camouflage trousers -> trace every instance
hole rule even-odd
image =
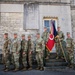
[[[73,55],[73,51],[71,47],[67,47],[68,58],[68,62],[70,62],[70,64],[73,64],[74,56]]]
[[[45,53],[45,58],[48,57],[49,57],[49,51],[45,46],[45,51],[44,55]]]
[[[13,62],[12,63],[15,67],[16,68],[18,69],[19,67],[19,54],[14,53],[13,52],[12,57]]]
[[[65,55],[65,49],[67,48],[65,47],[66,45],[65,45],[65,41],[62,41],[60,44],[58,43],[55,44],[56,52],[58,57],[64,57],[63,52],[64,52]],[[61,48],[62,47],[62,49]],[[63,50],[63,51],[62,51]]]
[[[4,54],[2,59],[4,64],[6,68],[9,68],[10,64],[10,57],[9,59],[10,55],[9,53],[6,53]]]
[[[41,51],[37,51],[36,54],[36,58],[38,66],[39,67],[43,67],[43,54],[41,54]]]
[[[31,55],[29,51],[28,54],[28,62],[30,67],[32,67],[32,52]]]
[[[59,43],[57,43],[55,44],[56,52],[58,57],[63,57],[62,51]]]
[[[24,53],[26,54],[22,54],[22,61],[23,67],[25,67],[26,69],[27,65],[27,52]]]

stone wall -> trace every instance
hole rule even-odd
[[[18,1],[23,2],[21,1],[25,2],[23,1],[28,2],[36,2],[34,1],[39,2],[61,2],[70,3],[70,0],[1,0],[1,2],[5,1],[6,3],[6,1],[11,2],[15,2],[13,1],[20,2]]]
[[[9,33],[9,37],[11,37],[12,38],[13,37],[13,34],[15,32],[18,33],[18,35],[20,36],[22,32],[24,32],[24,30],[23,30],[23,13],[1,13],[1,25],[0,25],[0,42],[2,42],[3,35],[5,32]],[[1,45],[2,43],[0,43]],[[12,37],[11,36],[12,36]]]
[[[72,22],[72,34],[74,35],[72,35],[75,41],[75,10],[71,10],[71,12],[72,18],[71,16],[72,20],[71,18]]]

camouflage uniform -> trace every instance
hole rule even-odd
[[[36,41],[36,58],[38,65],[38,67],[43,67],[43,50],[45,49],[45,45],[43,39],[42,38],[38,38]]]
[[[64,38],[64,35],[62,31],[57,31],[59,38],[55,38],[56,45],[55,43],[55,45],[58,58],[59,57],[63,57],[62,51],[60,46],[59,41],[59,39],[63,48],[63,44],[64,40],[63,42]]]
[[[19,38],[14,38],[12,41],[12,49],[11,47],[12,51],[12,56],[13,64],[15,67],[15,69],[18,69],[19,67],[19,56],[21,47],[20,42],[21,41],[17,39]]]
[[[73,39],[71,37],[66,39],[66,44],[68,55],[68,61],[71,63],[69,64],[73,64],[73,59],[74,47]]]
[[[46,41],[47,43],[49,36],[49,34],[46,30],[44,33],[43,31],[42,37],[46,45]],[[44,56],[45,54],[45,57],[49,56],[49,50],[47,50],[46,46],[45,49],[44,54],[45,52]]]
[[[22,63],[24,68],[28,67],[27,66],[27,41],[25,39],[21,41],[21,45],[22,55]],[[23,54],[24,53],[26,54]]]
[[[9,59],[10,55],[10,51],[11,45],[11,40],[7,38],[5,39],[4,39],[2,53],[3,51],[3,58],[5,66],[5,68],[9,68],[10,62],[10,57]]]
[[[27,41],[27,44],[28,48],[27,48],[28,60],[29,66],[32,67],[32,55],[33,47],[33,43],[31,39]],[[30,35],[29,34],[29,36],[30,36]]]

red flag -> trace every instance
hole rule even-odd
[[[50,51],[51,51],[54,46],[55,42],[54,39],[54,35],[52,34],[50,34],[48,41],[46,44],[47,49]]]
[[[55,42],[54,39],[57,35],[57,32],[55,27],[55,23],[56,22],[52,21],[51,30],[51,34],[49,36],[48,43],[47,41],[46,45],[47,48],[50,52],[54,46]]]

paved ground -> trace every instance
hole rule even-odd
[[[0,65],[0,75],[75,75],[75,70],[71,70],[61,71],[49,71],[51,70],[45,71],[34,70],[28,71],[24,71],[12,72],[13,71],[6,72],[2,71],[3,65]]]

